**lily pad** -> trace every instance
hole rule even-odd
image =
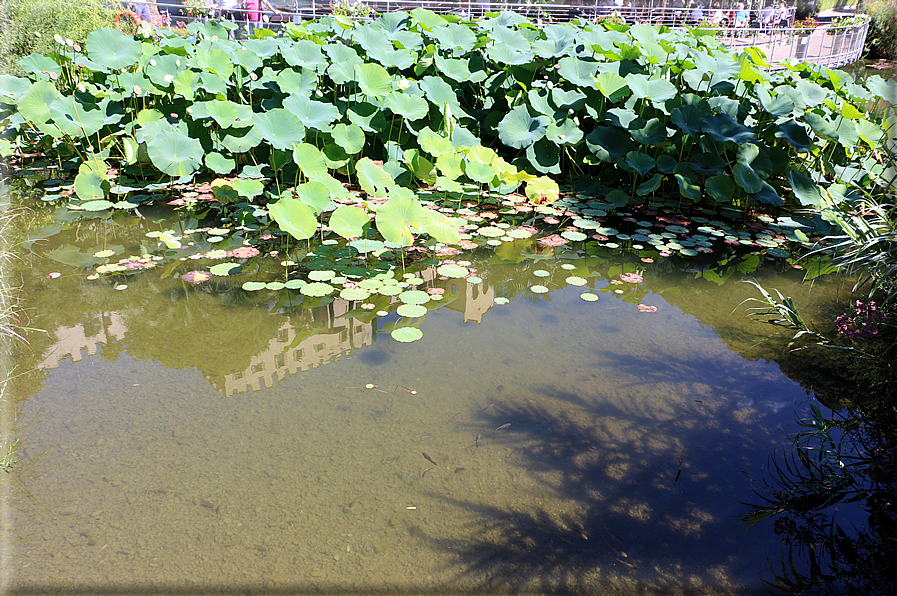
[[[410,291],[405,291],[399,294],[399,299],[405,304],[411,304],[420,305],[430,301],[430,295],[423,291],[417,290],[408,290]]]
[[[392,338],[403,343],[407,343],[415,341],[421,338],[423,334],[420,330],[414,327],[403,327],[393,330],[391,333]]]
[[[534,270],[533,273],[534,276],[539,277],[545,278],[550,276],[550,272],[549,271],[538,269],[540,270]]]
[[[593,293],[587,292],[580,295],[580,298],[585,301],[592,302],[599,300],[599,296]]]
[[[548,293],[549,291],[550,290],[546,287],[541,285],[534,285],[530,287],[530,289],[533,293],[539,294]]]
[[[226,276],[238,273],[243,269],[242,265],[235,263],[221,263],[211,267],[210,272],[217,276]]]
[[[462,278],[466,276],[471,272],[465,267],[453,264],[446,264],[437,268],[437,271],[440,275],[452,278]]]
[[[396,311],[400,316],[414,318],[424,316],[427,312],[427,308],[419,304],[403,304],[398,307]]]
[[[322,297],[330,294],[336,289],[332,286],[322,282],[314,282],[305,285],[300,288],[300,293],[307,296],[318,297]]]
[[[582,286],[586,285],[587,281],[586,279],[578,276],[570,276],[565,280],[569,285],[578,286]]]
[[[246,291],[256,291],[261,290],[266,288],[266,283],[258,281],[249,281],[242,284],[242,289]]]
[[[494,299],[494,303],[500,305],[505,305],[509,303],[509,299],[504,297],[497,297]]]
[[[370,291],[360,287],[358,288],[348,288],[341,290],[340,294],[340,298],[351,301],[363,300],[367,299],[370,295]]]

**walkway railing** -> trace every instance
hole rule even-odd
[[[674,28],[692,27],[711,32],[736,51],[752,46],[763,50],[773,68],[782,68],[779,63],[792,58],[831,67],[847,64],[861,59],[869,22],[850,25],[822,25],[814,29],[795,27],[794,9],[776,10],[769,7],[759,10],[654,7],[645,5],[637,7],[607,4],[605,0],[570,0],[571,4],[536,4],[528,3],[426,0],[372,0],[364,3],[378,13],[409,11],[421,7],[443,14],[453,14],[470,19],[479,18],[487,13],[509,10],[522,14],[537,24],[568,21],[576,19],[607,20],[622,23],[643,23]],[[277,11],[221,7],[209,0],[208,8],[195,9],[172,2],[148,2],[153,11],[153,25],[177,27],[193,21],[225,18],[241,25],[244,35],[255,28],[279,29],[285,23],[321,18],[333,14],[331,0],[296,0],[291,4],[276,3]]]

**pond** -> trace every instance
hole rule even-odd
[[[807,392],[775,364],[789,336],[746,318],[739,304],[757,291],[738,280],[752,276],[796,299],[810,320],[846,297],[847,286],[825,280],[811,289],[800,282],[804,273],[747,234],[748,251],[659,258],[654,246],[622,250],[588,240],[553,247],[514,237],[447,258],[465,277],[422,260],[382,276],[380,284],[397,287],[363,300],[308,296],[273,284],[248,292],[247,280],[263,279],[284,255],[261,257],[260,265],[197,283],[181,276],[195,267],[188,258],[145,258],[146,267],[96,278],[100,250],[139,256],[153,231],[171,229],[202,244],[215,232],[160,208],[106,218],[32,200],[20,261],[16,261],[28,327],[27,342],[13,345],[17,367],[6,399],[19,403],[21,473],[9,487],[5,523],[6,589],[22,595],[55,591],[190,593],[540,592],[592,594],[696,592],[715,594],[765,592],[760,577],[781,558],[781,539],[768,523],[749,530],[735,519],[755,497],[751,480],[763,477],[770,454],[787,448],[787,428],[804,412]],[[694,235],[700,226],[730,234],[724,223],[695,215],[666,223]],[[233,250],[241,241],[231,236],[207,246]],[[399,328],[421,330],[421,339],[406,344]],[[421,290],[406,302],[425,309],[396,312],[413,289]],[[788,231],[769,218],[772,233]]]

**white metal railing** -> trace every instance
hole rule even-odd
[[[687,26],[714,29],[721,40],[734,49],[756,47],[763,50],[772,65],[791,58],[830,66],[838,66],[858,60],[861,56],[869,23],[849,26],[823,25],[813,30],[794,28],[795,9],[789,6],[782,10],[769,6],[756,9],[740,9],[737,2],[725,2],[731,7],[723,9],[717,1],[709,9],[694,4],[687,9],[660,5],[681,0],[634,0],[623,0],[630,5],[614,5],[607,0],[569,0],[563,4],[543,4],[481,1],[409,0],[371,0],[364,3],[378,13],[412,10],[420,6],[436,12],[456,14],[464,18],[478,18],[489,12],[511,10],[526,16],[538,24],[567,21],[579,18],[588,20],[609,19],[624,23],[644,23],[678,28]],[[278,0],[271,0],[277,7],[277,13],[270,10],[222,7],[213,0],[207,0],[207,15],[190,16],[185,12],[191,8],[168,0],[160,2],[146,2],[153,10],[153,25],[178,27],[193,21],[226,18],[242,26],[244,33],[259,27],[277,29],[287,22],[297,22],[329,16],[332,12],[332,0],[294,0],[290,5]],[[755,0],[751,5],[762,5],[763,0]]]

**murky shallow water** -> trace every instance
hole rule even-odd
[[[784,427],[792,423],[806,393],[768,361],[743,358],[727,344],[757,359],[767,328],[732,310],[751,293],[747,284],[716,285],[662,272],[618,295],[596,265],[588,288],[565,287],[551,274],[551,294],[517,293],[508,305],[497,305],[491,279],[510,266],[478,263],[484,284],[446,281],[453,302],[426,314],[423,339],[406,345],[379,331],[384,319],[347,318],[345,301],[306,310],[268,312],[277,295],[247,297],[236,285],[213,291],[148,272],[131,279],[125,292],[74,274],[47,280],[44,269],[60,268],[40,253],[24,286],[31,327],[48,330],[48,338],[34,333],[18,364],[38,370],[25,375],[16,395],[34,430],[22,450],[26,462],[44,453],[6,497],[5,588],[13,592],[217,592],[296,591],[515,592],[627,594],[637,590],[736,593],[761,589],[759,575],[780,556],[780,540],[765,526],[746,532],[733,519],[754,496],[745,471],[759,478],[771,452],[786,445]],[[805,301],[810,294],[790,276],[765,282]],[[587,288],[602,295],[596,303],[579,299]],[[633,301],[658,306],[657,312],[640,313]]]

